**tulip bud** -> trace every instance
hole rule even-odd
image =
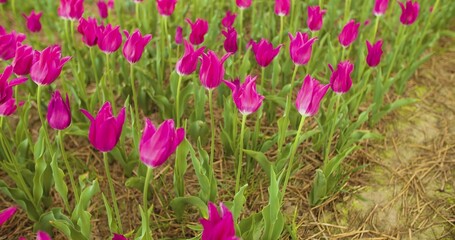
[[[373,14],[376,16],[380,16],[384,15],[386,11],[388,6],[389,0],[375,0],[375,2],[373,10]]]
[[[127,60],[127,61],[131,63],[135,63],[139,61],[144,51],[146,45],[150,42],[152,38],[152,34],[148,34],[144,36],[137,30],[131,35],[125,29],[124,34],[126,35],[127,39],[123,47],[123,54]]]
[[[175,34],[175,43],[179,45],[183,43],[183,36],[182,32],[183,30],[181,26],[177,26]]]
[[[60,0],[60,5],[58,9],[58,14],[61,18],[66,19],[73,20],[77,20],[82,17],[84,10],[83,3],[85,2],[82,0]]]
[[[107,4],[109,9],[114,9],[115,1],[116,0],[108,0],[108,3]]]
[[[180,75],[182,76],[191,74],[196,70],[199,57],[204,51],[206,47],[202,47],[196,50],[194,50],[193,46],[186,40],[184,40],[184,44],[185,48],[183,57],[176,63],[176,72]]]
[[[291,5],[290,4],[290,0],[275,0],[275,6],[274,10],[275,14],[282,17],[282,16],[286,16],[289,14]]]
[[[301,88],[297,96],[295,104],[298,111],[302,116],[312,116],[316,115],[320,107],[321,101],[327,92],[327,91],[330,86],[329,84],[325,85],[322,84],[317,80],[313,78],[309,75],[307,75],[304,80]]]
[[[343,94],[347,92],[348,92],[352,85],[352,83],[351,74],[354,68],[354,65],[348,60],[338,64],[338,68],[334,71],[333,67],[329,64],[329,67],[332,72],[332,74],[330,78],[330,84],[333,91],[338,94]]]
[[[202,240],[213,240],[217,239],[222,240],[238,240],[241,238],[236,237],[234,221],[233,216],[230,210],[222,203],[220,203],[221,213],[219,213],[217,208],[215,204],[208,202],[208,219],[201,218],[199,221],[203,228],[202,236]]]
[[[109,24],[103,29],[99,29],[98,34],[98,46],[101,50],[107,54],[110,54],[118,50],[118,49],[122,43],[122,36],[119,29],[121,27],[117,26],[114,29],[111,24]]]
[[[234,14],[229,11],[227,11],[225,16],[222,20],[222,24],[225,28],[229,29],[230,27],[231,29],[235,21],[237,14],[234,13]]]
[[[187,23],[190,25],[192,30],[189,37],[190,42],[194,45],[199,45],[203,43],[204,41],[205,34],[208,32],[208,23],[206,20],[200,19],[199,18],[193,23],[190,19],[186,19]]]
[[[177,2],[177,0],[156,0],[156,3],[159,14],[166,17],[171,16],[175,9],[175,6]]]
[[[79,18],[79,24],[77,30],[82,36],[82,40],[87,46],[91,47],[97,45],[99,33],[101,31],[103,31],[104,26],[98,26],[97,20],[89,17],[87,20],[83,18]]]
[[[38,231],[37,233],[36,240],[52,240],[51,238],[46,232],[42,231]]]
[[[237,107],[240,112],[244,115],[248,115],[257,111],[257,110],[262,104],[264,97],[257,92],[256,87],[256,82],[255,84],[256,77],[247,76],[244,83],[240,85],[240,80],[238,79],[232,82],[226,81],[223,82],[231,89],[232,93],[233,100]]]
[[[112,239],[113,240],[129,240],[127,238],[122,235],[113,233],[115,234],[114,235]]]
[[[413,3],[412,0],[407,0],[406,5],[405,5],[401,2],[397,2],[399,3],[402,10],[402,13],[400,17],[400,22],[405,25],[409,25],[413,24],[416,20],[419,14],[420,6],[418,2]]]
[[[8,208],[0,212],[0,226],[2,225],[14,215],[17,210],[17,207],[13,206]]]
[[[324,14],[325,16],[326,10],[321,10],[319,6],[310,6],[307,8],[308,16],[307,22],[308,28],[312,31],[318,31],[322,28],[323,20],[323,19]]]
[[[174,126],[174,121],[171,119],[165,121],[161,124],[157,130],[149,119],[146,119],[146,125],[144,129],[143,134],[140,141],[139,150],[140,158],[143,163],[149,167],[156,168],[160,166],[175,152],[177,147],[183,140],[185,136],[185,131],[183,128],[175,129]]]
[[[278,45],[275,49],[273,46],[269,41],[265,39],[262,39],[257,43],[253,41],[250,42],[248,47],[252,45],[252,50],[255,55],[256,60],[258,64],[262,67],[267,67],[273,60],[278,54],[282,46],[282,44]]]
[[[250,7],[252,3],[252,0],[236,0],[236,4],[241,10],[246,9]]]
[[[223,64],[232,53],[227,53],[219,60],[215,52],[209,50],[206,54],[202,54],[201,62],[200,71],[199,77],[202,84],[206,89],[210,90],[218,87],[224,79],[225,70]]]
[[[109,152],[115,147],[118,142],[121,135],[123,126],[125,119],[125,108],[123,107],[117,117],[113,116],[111,104],[108,102],[106,102],[99,111],[95,118],[85,109],[81,109],[81,111],[90,121],[89,135],[88,137],[91,144],[98,150],[102,152]]]
[[[103,0],[101,0],[97,2],[97,6],[99,11],[99,14],[102,19],[106,19],[108,16],[108,6],[106,2]]]
[[[339,36],[339,41],[343,47],[347,47],[349,46],[357,39],[360,25],[360,23],[355,23],[355,21],[354,20],[350,20],[343,28],[342,31]]]
[[[293,62],[297,65],[304,65],[308,63],[311,57],[312,51],[312,46],[317,39],[316,37],[314,38],[309,39],[308,34],[306,33],[297,32],[295,37],[293,37],[291,33],[289,33],[290,41],[291,39],[290,46],[290,55]]]
[[[36,54],[36,51],[31,48],[33,47],[26,45],[21,45],[19,42],[16,51],[15,56],[12,63],[13,68],[13,72],[17,75],[26,75],[30,73],[31,67],[33,63],[34,58]]]
[[[52,96],[50,101],[48,105],[47,120],[50,127],[57,130],[63,130],[67,128],[71,123],[71,110],[68,95],[66,95],[66,100],[64,101],[58,89]]]
[[[61,48],[57,45],[47,47],[47,48],[40,52],[37,52],[33,61],[34,61],[30,71],[30,75],[32,80],[39,85],[49,85],[57,79],[60,74],[65,63],[69,61],[72,57],[65,57],[61,58]]]
[[[381,57],[383,53],[382,47],[383,41],[381,40],[377,41],[373,46],[367,39],[366,43],[368,52],[366,59],[367,64],[371,67],[375,67],[376,66],[380,63]]]
[[[234,53],[237,52],[238,48],[237,41],[237,32],[234,28],[230,28],[226,31],[222,31],[222,33],[226,38],[224,42],[224,48],[226,52]]]
[[[0,26],[0,59],[7,60],[8,60],[12,59],[15,55],[17,44],[22,42],[24,41],[26,37],[25,35],[20,33],[16,33],[14,30],[10,33],[8,34],[2,26]]]
[[[23,14],[23,16],[26,20],[26,25],[27,29],[31,32],[38,32],[40,31],[42,27],[40,21],[41,15],[42,17],[42,12],[39,13],[35,13],[35,11],[32,11],[29,16]]]

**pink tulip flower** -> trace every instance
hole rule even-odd
[[[417,1],[413,3],[412,0],[407,0],[405,5],[401,2],[397,2],[399,3],[402,10],[402,13],[400,17],[400,22],[405,25],[409,25],[413,24],[416,20],[419,14],[420,6],[418,2]]]
[[[1,26],[0,27],[0,59],[4,60],[8,60],[12,59],[15,55],[18,43],[20,43],[24,41],[26,37],[24,34],[18,33],[13,30],[11,33],[7,33],[5,29]]]
[[[25,45],[18,43],[18,45],[16,51],[15,56],[11,65],[13,66],[13,72],[17,75],[25,75],[29,74],[33,63],[36,54],[38,53],[34,50],[33,50],[31,46]]]
[[[127,39],[123,47],[123,54],[127,60],[127,61],[131,63],[135,63],[139,61],[144,51],[146,45],[150,42],[152,38],[152,34],[149,34],[142,36],[142,34],[137,30],[130,35],[125,29],[124,34],[125,34]]]
[[[389,0],[375,0],[375,2],[373,10],[373,14],[376,16],[380,16],[384,15],[386,11],[388,6]]]
[[[350,20],[343,28],[338,38],[340,40],[339,41],[343,47],[347,47],[349,46],[357,39],[359,31],[360,23],[356,23],[354,20]]]
[[[99,29],[97,39],[98,37],[98,46],[101,50],[107,54],[110,54],[118,50],[122,43],[122,36],[119,29],[120,27],[121,26],[117,26],[113,28],[111,24],[109,24],[103,29]]]
[[[269,41],[265,39],[262,39],[258,42],[250,41],[249,46],[251,46],[257,62],[261,67],[267,67],[273,60],[278,54],[282,46],[282,44],[278,45],[275,49],[273,46]]]
[[[232,82],[228,81],[223,82],[232,90],[232,94],[233,100],[237,107],[240,112],[244,115],[248,115],[257,111],[257,110],[262,104],[264,97],[257,92],[256,87],[256,77],[247,76],[244,83],[240,85],[240,81],[241,80],[237,79]]]
[[[38,231],[36,236],[36,240],[52,240],[52,239],[46,232],[42,231]]]
[[[171,119],[164,121],[157,130],[152,122],[148,119],[146,119],[146,124],[140,141],[139,150],[140,158],[143,163],[149,167],[156,168],[164,164],[167,159],[175,152],[177,147],[183,140],[185,136],[185,131],[183,128],[175,129],[174,125],[174,121]]]
[[[183,43],[183,30],[181,26],[177,26],[175,34],[175,42],[178,46],[179,45]]]
[[[106,102],[99,111],[95,118],[85,109],[81,109],[81,111],[91,122],[89,130],[89,135],[88,137],[91,144],[98,150],[102,152],[109,152],[115,147],[118,142],[121,135],[126,115],[125,114],[125,108],[123,107],[117,117],[113,117],[112,108],[110,102]]]
[[[235,21],[237,14],[235,13],[233,13],[229,11],[227,11],[225,16],[222,20],[222,25],[227,29],[232,28],[233,25]]]
[[[380,61],[381,61],[381,57],[383,53],[382,47],[383,41],[381,40],[378,41],[374,44],[372,45],[367,39],[366,43],[368,52],[366,59],[367,64],[371,67],[375,67],[375,66],[379,65]]]
[[[84,10],[83,3],[85,2],[82,0],[60,0],[60,5],[58,9],[58,14],[61,18],[66,19],[73,20],[77,20],[82,17]]]
[[[307,33],[305,33],[297,32],[295,37],[290,33],[289,32],[290,44],[290,55],[293,62],[297,65],[304,65],[308,63],[311,57],[312,53],[312,47],[314,43],[317,39],[316,37],[314,38],[309,39],[309,37]]]
[[[290,0],[275,0],[275,5],[274,10],[275,14],[281,17],[286,16],[289,14],[291,5]]]
[[[352,85],[352,83],[351,74],[354,68],[354,65],[348,60],[338,64],[338,67],[335,71],[329,63],[329,67],[332,72],[332,74],[330,78],[330,84],[333,91],[338,94],[343,94],[349,91]]]
[[[0,212],[0,226],[2,225],[14,215],[17,210],[17,207],[13,206],[8,208]]]
[[[250,7],[252,3],[252,0],[236,0],[236,5],[242,10],[246,9]]]
[[[201,61],[200,72],[199,77],[202,84],[207,90],[211,90],[217,88],[221,83],[224,79],[225,70],[223,64],[232,53],[226,53],[220,60],[217,56],[215,52],[209,50],[208,52],[202,55]]]
[[[233,53],[237,52],[238,48],[237,36],[237,32],[234,28],[230,28],[226,31],[222,31],[222,33],[225,37],[226,38],[223,45],[226,52]]]
[[[177,4],[177,0],[156,0],[156,4],[159,14],[165,17],[171,16],[173,13],[175,9],[175,5]]]
[[[71,123],[71,109],[69,101],[68,95],[66,95],[66,100],[63,99],[58,89],[52,96],[50,101],[48,105],[47,120],[51,128],[58,130],[63,130],[67,128]]]
[[[108,7],[107,3],[103,0],[101,0],[97,2],[97,6],[98,8],[99,14],[102,19],[106,19],[108,16]]]
[[[215,204],[208,202],[208,212],[209,218],[207,219],[202,218],[198,221],[202,224],[203,228],[202,236],[202,240],[238,240],[241,238],[236,237],[235,232],[235,228],[233,216],[230,210],[221,202],[220,205],[221,212],[219,212]]]
[[[184,40],[184,44],[185,48],[183,57],[176,63],[176,71],[179,75],[184,76],[192,74],[196,69],[197,67],[198,60],[200,56],[204,51],[206,47],[202,47],[194,51],[194,47],[186,40]]]
[[[40,20],[41,16],[42,16],[42,12],[36,13],[35,12],[33,9],[29,16],[23,14],[23,16],[26,20],[26,25],[27,29],[31,32],[39,32],[41,31],[42,27]]]
[[[30,73],[31,78],[36,84],[41,85],[49,85],[55,81],[59,76],[65,63],[69,61],[72,57],[63,57],[62,59],[61,52],[61,47],[58,45],[47,47],[47,48],[40,52],[37,52],[33,61],[34,62],[31,68]]]
[[[190,19],[186,19],[186,21],[190,26],[192,30],[189,37],[190,42],[194,45],[199,45],[203,43],[204,41],[205,34],[208,32],[208,23],[206,20],[197,18],[194,24]]]
[[[313,78],[308,74],[305,78],[301,88],[297,96],[295,104],[298,111],[302,116],[312,116],[316,115],[320,107],[321,100],[322,100],[330,86],[329,84],[325,85],[322,84],[317,80]]]
[[[323,22],[323,16],[325,15],[326,11],[327,10],[321,10],[319,6],[309,6],[307,9],[308,14],[307,25],[310,30],[314,32],[314,31],[318,31],[322,28]]]
[[[94,18],[90,18],[90,16],[87,20],[83,18],[79,18],[79,24],[77,30],[82,36],[82,41],[89,47],[91,47],[97,45],[98,41],[98,37],[103,30],[104,26],[98,24],[97,20]]]

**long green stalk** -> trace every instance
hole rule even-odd
[[[177,127],[180,127],[180,111],[179,113],[180,105],[179,107],[180,101],[180,90],[182,78],[184,76],[180,75],[179,76],[178,82],[177,86],[175,102],[176,104],[175,106]]]
[[[58,131],[59,144],[60,146],[62,157],[64,161],[64,163],[67,169],[71,184],[75,197],[75,202],[77,203],[80,198],[79,192],[77,188],[75,183],[74,176],[71,166],[68,161],[66,153],[64,146],[63,140],[63,136],[62,131]]]
[[[152,173],[152,169],[153,168],[147,167],[146,179],[145,179],[143,195],[143,209],[147,217],[148,218],[141,220],[146,222],[145,223],[146,229],[145,240],[150,240],[151,238],[151,233],[148,221],[149,221],[150,216],[148,214],[148,197],[147,199],[148,190]]]
[[[120,215],[118,207],[117,200],[112,178],[110,172],[108,160],[107,152],[103,152],[103,158],[104,166],[107,178],[113,204],[118,226],[119,228],[118,230],[121,235],[123,232],[123,230]]]
[[[236,180],[235,193],[237,193],[239,189],[240,179],[241,174],[242,170],[243,158],[243,150],[244,142],[243,144],[244,138],[244,133],[247,115],[243,114],[242,117],[241,130],[240,134],[239,149],[239,156],[238,160]]]
[[[135,86],[134,75],[134,65],[132,64],[130,64],[130,78],[132,91],[133,97],[134,107],[134,111],[135,121],[134,121],[136,126],[139,126],[139,116],[138,99],[137,94]]]
[[[214,169],[214,165],[213,167],[214,161],[214,157],[215,139],[215,126],[213,108],[213,89],[210,89],[209,92],[209,106],[210,110],[211,128],[211,138],[210,157],[210,166],[213,170]],[[210,176],[209,181],[210,179],[210,185],[212,185],[212,177],[214,176]],[[210,171],[210,175],[212,175],[214,171]]]
[[[327,141],[327,145],[325,149],[324,161],[328,161],[328,159],[331,147],[333,136],[336,127],[338,115],[341,96],[340,94],[336,94],[336,102],[334,115],[332,117],[333,121],[330,127],[330,129]]]

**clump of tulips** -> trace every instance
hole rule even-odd
[[[433,3],[411,0],[393,2],[386,0],[362,1],[351,7],[351,0],[336,2],[319,0],[317,5],[288,0],[265,1],[240,0],[203,4],[198,0],[188,2],[172,0],[140,1],[106,1],[63,0],[45,7],[36,0],[19,4],[0,0],[1,13],[15,23],[0,27],[0,55],[2,71],[0,78],[0,171],[4,171],[14,184],[0,183],[2,194],[16,204],[0,212],[0,228],[18,211],[23,211],[34,224],[37,239],[50,239],[55,229],[70,239],[152,239],[158,237],[156,201],[183,225],[186,205],[194,206],[200,212],[199,227],[181,228],[203,239],[281,239],[284,235],[297,236],[297,224],[280,209],[291,193],[287,189],[293,183],[293,176],[307,164],[305,156],[312,152],[319,163],[311,174],[314,178],[307,202],[314,207],[340,192],[350,173],[343,168],[343,160],[359,147],[359,142],[378,136],[360,127],[367,124],[374,125],[387,113],[414,100],[403,99],[390,103],[383,98],[391,88],[402,94],[409,77],[421,63],[422,54],[429,45],[427,37],[445,19],[450,8],[442,8],[438,0]],[[101,198],[104,205],[101,216],[107,219],[109,231],[103,236],[92,236],[94,209],[89,205],[93,198]],[[249,193],[262,191],[253,180],[258,176],[266,179],[268,194],[267,206],[245,203]],[[142,191],[142,204],[134,206],[118,196],[119,186]],[[185,178],[189,173],[197,178],[197,193],[188,190]],[[91,171],[101,155],[104,168],[100,177]],[[127,182],[118,182],[119,176],[112,174],[113,165],[120,166]],[[173,182],[158,184],[159,174],[173,173]],[[85,169],[77,152],[91,149]],[[128,215],[140,215],[141,223],[125,224]],[[53,188],[63,204],[52,202]],[[150,189],[171,197],[164,199],[151,193]],[[41,121],[36,132],[31,129],[36,118]],[[311,149],[301,148],[304,141],[311,142]],[[100,188],[100,180],[106,179],[107,189]],[[243,209],[252,204],[255,211]],[[68,141],[77,142],[77,149]]]

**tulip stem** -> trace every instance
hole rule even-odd
[[[349,15],[350,8],[351,4],[351,0],[346,0],[345,8],[344,17],[344,21],[347,22]]]
[[[323,1],[321,0],[319,0],[319,6],[322,10],[323,5]]]
[[[41,108],[41,94],[42,86],[39,85],[37,89],[37,108],[40,120],[44,129],[45,137],[46,138],[45,141],[46,142],[48,147],[50,147],[49,138],[49,137],[46,126],[47,126],[46,122],[44,119]],[[51,148],[48,149],[51,150]]]
[[[404,28],[402,25],[399,29],[395,42],[394,46],[397,46],[397,48],[394,52],[394,54],[390,65],[389,66],[387,73],[384,79],[385,79],[386,82],[389,78],[394,66],[397,56],[401,49],[402,44],[400,43],[402,42],[401,39],[403,34],[403,30]]]
[[[135,116],[135,125],[138,126],[139,122],[139,115],[138,100],[137,93],[135,88],[134,73],[134,65],[132,64],[130,64],[130,78],[132,91],[133,97],[134,106]]]
[[[180,107],[179,104],[180,90],[182,78],[184,76],[180,75],[179,76],[178,82],[177,86],[175,102],[176,119],[177,123],[177,127],[180,127],[180,115],[179,111]]]
[[[96,66],[95,57],[93,51],[93,47],[90,47],[89,49],[91,61],[92,62],[92,66],[94,73],[96,83],[96,87],[98,90],[99,84],[99,80]]]
[[[242,119],[240,136],[239,147],[239,155],[237,169],[236,184],[235,189],[235,193],[237,193],[239,189],[240,177],[242,169],[243,152],[243,148],[244,142],[243,144],[244,138],[244,133],[247,115],[246,114],[242,114]]]
[[[376,37],[377,33],[380,20],[380,16],[379,16],[377,17],[376,18],[375,24],[372,40],[372,42],[374,45],[374,41]]]
[[[109,169],[108,157],[107,152],[103,152],[103,156],[104,166],[106,174],[108,181],[110,191],[112,200],[113,202],[114,210],[117,220],[118,228],[119,233],[122,234],[123,232],[121,220],[118,208],[117,200],[114,187],[113,184],[113,182]]]
[[[239,48],[238,46],[239,55],[241,56],[242,49],[243,35],[243,15],[244,10],[242,9],[240,9],[240,22],[239,39]]]
[[[327,145],[325,150],[324,161],[328,161],[330,151],[332,142],[333,135],[337,124],[337,120],[338,116],[341,94],[336,94],[336,102],[334,115],[332,116],[333,122],[330,128],[330,129],[327,141]]]
[[[261,70],[261,88],[263,92],[264,94],[265,92],[265,80],[266,82],[265,77],[265,67],[262,67]]]
[[[148,222],[150,217],[148,213],[149,213],[148,208],[148,197],[147,199],[148,189],[150,184],[152,172],[152,168],[148,167],[147,168],[146,178],[144,183],[143,202],[143,211],[145,211],[145,216],[146,214],[147,218],[142,220],[145,221],[146,230],[145,239],[151,239],[150,233],[150,229],[149,224]]]
[[[282,35],[284,27],[284,16],[280,16],[280,29],[279,36],[279,40],[278,44],[281,44],[282,42]]]
[[[295,79],[297,71],[298,71],[299,65],[295,65],[295,66],[291,80],[291,83],[289,92],[288,96],[289,95],[292,100],[293,86]]]
[[[58,133],[59,143],[63,160],[68,172],[70,180],[73,190],[75,197],[75,202],[77,203],[79,200],[79,193],[75,183],[73,172],[71,166],[68,161],[66,153],[63,142],[63,137],[62,131],[58,131]]]
[[[285,178],[284,184],[283,186],[281,198],[284,199],[288,183],[292,169],[293,164],[295,156],[299,143],[300,135],[304,124],[305,118],[306,117],[302,115],[300,122],[292,148],[290,157]]]
[[[213,89],[210,89],[209,92],[209,106],[210,110],[211,126],[211,141],[210,160],[210,167],[211,167],[213,171],[210,171],[210,175],[211,175],[209,179],[210,185],[214,184],[212,182],[214,167],[213,168],[214,161],[214,157],[215,139],[215,126],[213,108]]]
[[[135,12],[137,23],[139,27],[141,26],[140,13],[139,3],[135,3]]]
[[[15,0],[12,0],[11,2],[12,10],[15,17],[16,15]]]

